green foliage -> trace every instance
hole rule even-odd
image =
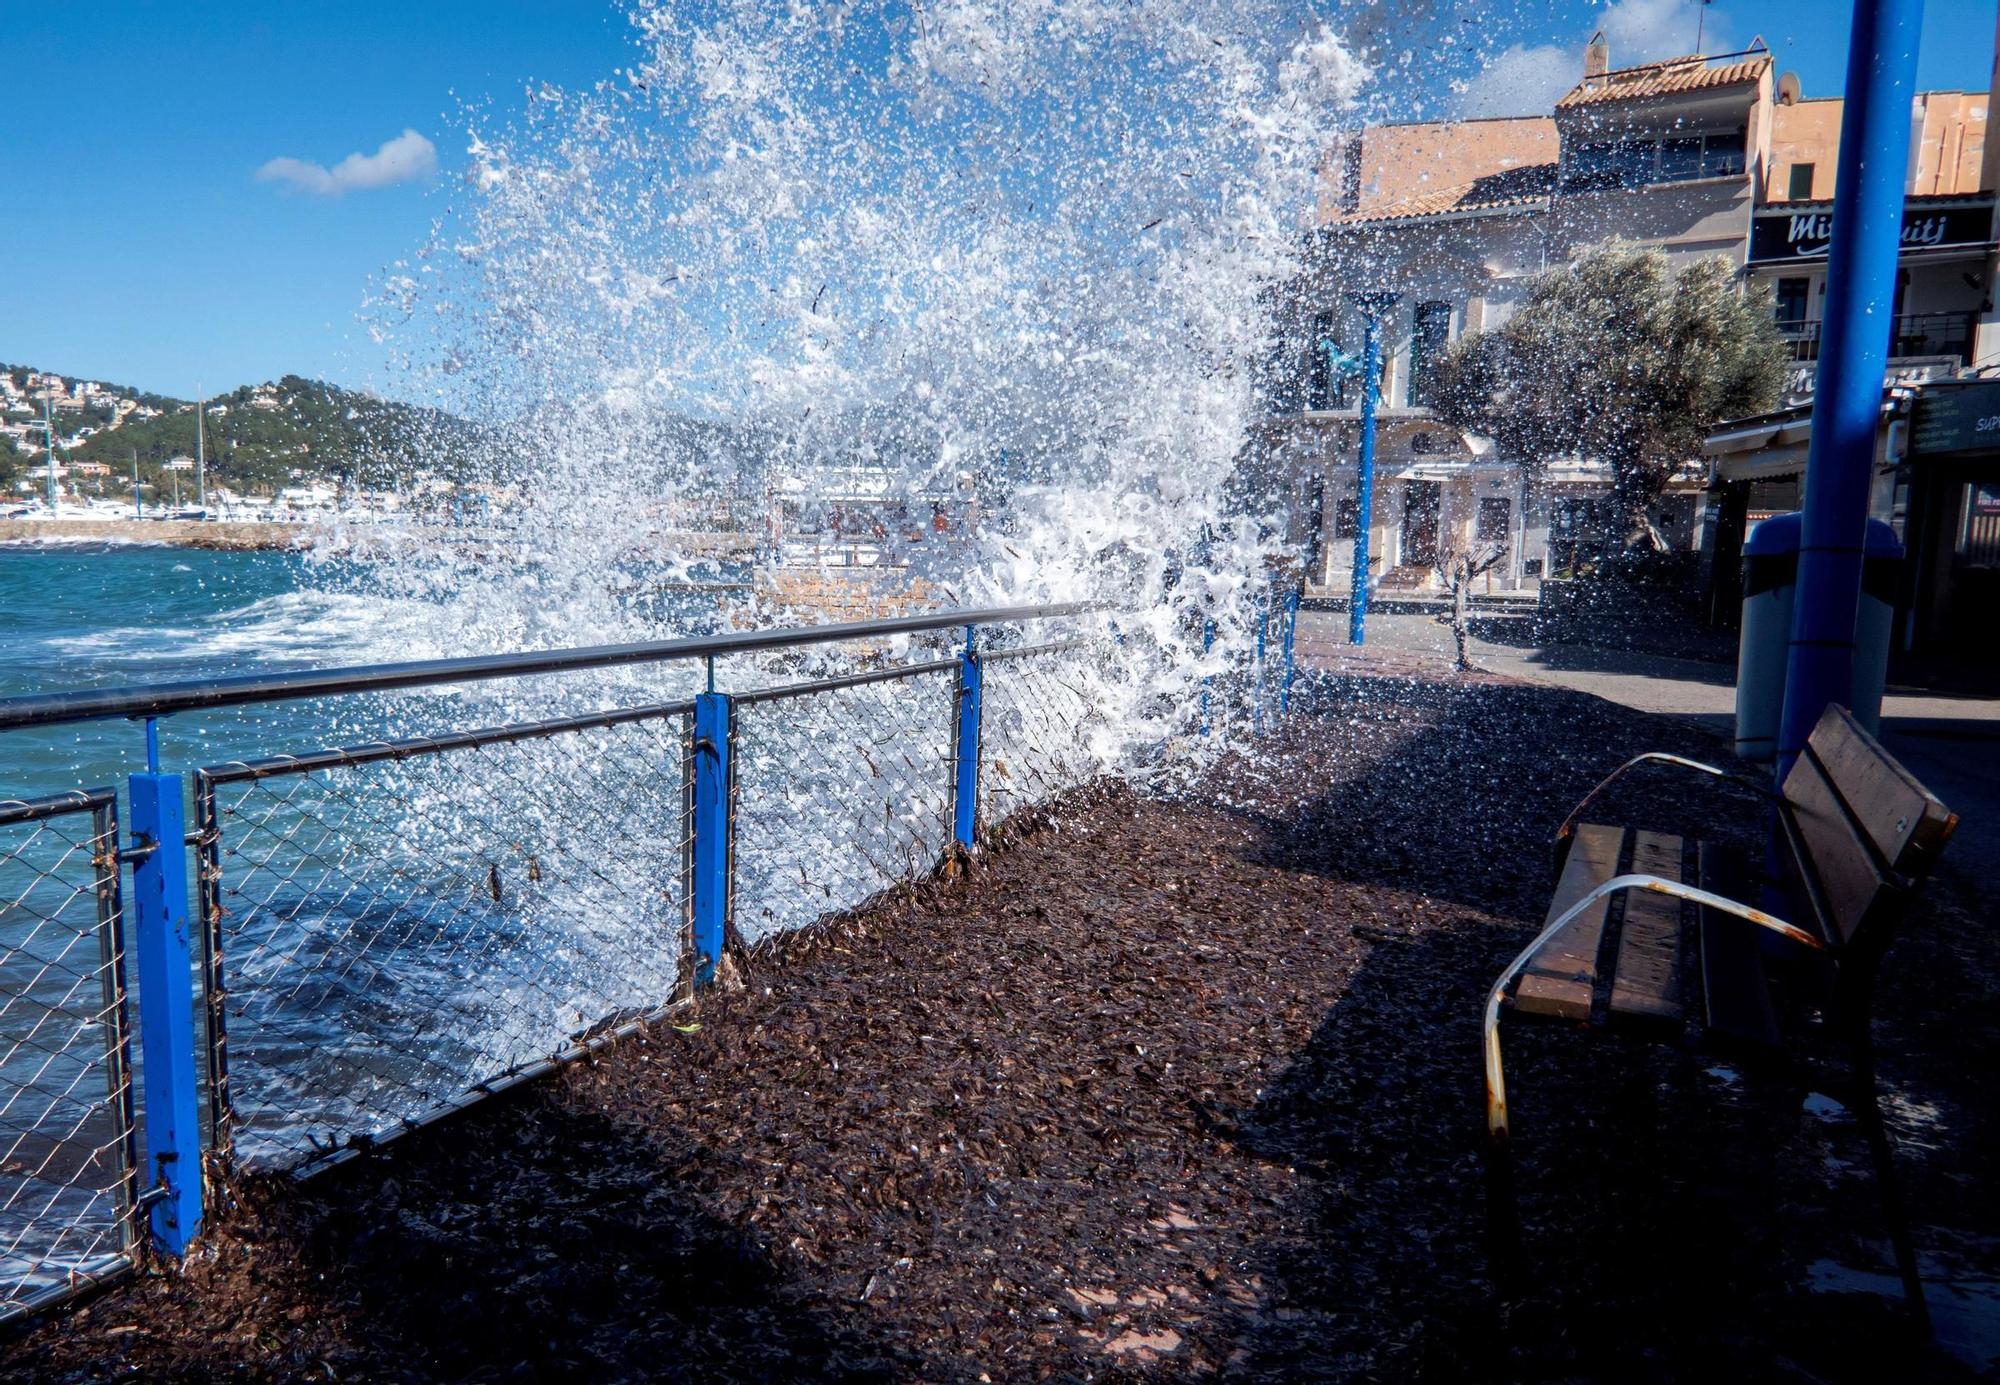
[[[487,440],[474,424],[437,410],[406,405],[290,375],[265,388],[242,387],[207,400],[207,407],[223,406],[223,414],[203,414],[208,481],[250,494],[269,494],[289,485],[342,480],[365,486],[387,486],[416,475],[473,480]],[[164,464],[175,456],[196,456],[196,404],[108,384],[111,393],[162,411],[158,418],[130,418],[113,428],[109,412],[62,410],[55,415],[59,433],[72,436],[81,426],[94,425],[100,430],[62,456],[64,460],[109,464],[116,489],[130,480],[135,455],[141,484],[172,489]],[[39,462],[18,455],[2,459],[17,468]],[[0,366],[23,382],[30,367]],[[182,476],[182,492],[191,494],[193,477]]]
[[[1699,260],[1675,272],[1664,253],[1613,240],[1536,277],[1523,306],[1497,331],[1465,335],[1442,361],[1435,407],[1449,422],[1495,439],[1505,454],[1535,467],[1566,454],[1603,460],[1611,467],[1614,492],[1633,533],[1652,533],[1646,514],[1677,467],[1698,454],[1705,431],[1719,420],[1774,408],[1783,390],[1788,362],[1765,296],[1738,291],[1733,268],[1721,257]]]

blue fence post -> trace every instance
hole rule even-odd
[[[695,985],[704,987],[713,981],[724,950],[730,906],[731,806],[733,698],[710,690],[696,696],[692,734],[693,802],[690,885],[693,947],[696,954]]]
[[[1212,675],[1205,675],[1202,680],[1200,699],[1200,735],[1209,736],[1211,729],[1211,701]],[[1213,617],[1205,617],[1203,624],[1203,654],[1208,654],[1212,649],[1216,634],[1216,625]]]
[[[1280,714],[1288,713],[1292,686],[1295,674],[1295,653],[1296,631],[1301,598],[1300,590],[1295,586],[1287,590],[1284,602],[1284,615],[1282,631],[1282,679],[1280,691]]]
[[[953,753],[954,841],[968,851],[974,844],[977,826],[978,786],[982,723],[982,664],[976,648],[976,628],[968,624],[957,676],[957,709]]]
[[[203,1227],[203,1196],[194,1021],[193,960],[191,950],[182,778],[153,769],[128,778],[132,829],[139,855],[133,870],[133,918],[137,966],[148,1189],[154,1190],[149,1223],[153,1240],[160,1250],[179,1257]],[[149,752],[154,733],[148,723]]]
[[[1266,673],[1267,636],[1270,611],[1269,588],[1267,584],[1260,592],[1258,598],[1258,618],[1255,648],[1253,695],[1253,735],[1261,736],[1263,732]]]

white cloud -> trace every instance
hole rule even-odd
[[[1705,52],[1727,52],[1723,14],[1711,7],[1703,23],[1701,0],[1612,0],[1573,44],[1514,45],[1502,51],[1459,89],[1456,111],[1463,116],[1546,114],[1558,98],[1581,78],[1584,42],[1589,33],[1601,28],[1607,40],[1613,67],[1627,67],[1694,52],[1699,27]]]
[[[1500,53],[1466,84],[1456,104],[1456,113],[1468,117],[1480,117],[1547,113],[1557,99],[1579,79],[1581,71],[1581,51],[1547,45],[1528,47],[1516,44]]]
[[[289,157],[273,158],[258,169],[256,176],[261,181],[280,181],[321,196],[339,196],[350,191],[383,187],[425,178],[436,170],[436,150],[431,141],[411,128],[383,143],[372,156],[354,152],[330,169],[316,163]]]

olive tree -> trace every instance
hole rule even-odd
[[[1783,390],[1788,362],[1764,292],[1743,292],[1730,263],[1719,257],[1700,259],[1675,270],[1660,251],[1611,240],[1535,277],[1520,308],[1497,330],[1464,335],[1441,361],[1435,407],[1448,422],[1494,439],[1504,452],[1534,469],[1561,455],[1600,460],[1609,466],[1622,539],[1664,546],[1649,513],[1676,467],[1698,454],[1704,432],[1717,421],[1774,408]]]

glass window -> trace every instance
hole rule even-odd
[[[1565,172],[1565,185],[1574,188],[1589,188],[1609,186],[1617,182],[1618,143],[1610,141],[1581,142],[1572,148]]]
[[[1701,177],[1702,153],[1703,140],[1699,136],[1668,138],[1661,143],[1659,174],[1661,181],[1682,181]]]
[[[2000,567],[2000,485],[1967,483],[1964,490],[1960,528],[1954,555],[1964,566]]]
[[[1738,176],[1744,172],[1745,132],[1740,130],[1727,134],[1705,136],[1702,160],[1702,177]]]
[[[1789,168],[1788,200],[1812,200],[1815,165],[1809,162],[1795,162]]]
[[[1410,354],[1410,375],[1406,403],[1411,407],[1422,407],[1431,400],[1436,367],[1448,344],[1450,334],[1451,304],[1441,301],[1428,301],[1416,306]]]
[[[1796,329],[1804,324],[1808,314],[1810,280],[1805,277],[1782,277],[1777,282],[1774,297],[1774,317],[1781,329]]]
[[[1638,187],[1653,181],[1656,145],[1650,142],[1622,142],[1615,147],[1613,159],[1619,182],[1625,187]]]
[[[1495,542],[1505,544],[1510,540],[1511,500],[1505,497],[1483,497],[1479,499],[1476,519],[1475,540],[1481,543]]]
[[[1334,332],[1334,319],[1331,313],[1319,313],[1313,317],[1311,338],[1308,344],[1306,406],[1308,410],[1325,410],[1333,407],[1332,400],[1336,391],[1336,382],[1330,366],[1328,344],[1333,342],[1336,352],[1338,348]]]

